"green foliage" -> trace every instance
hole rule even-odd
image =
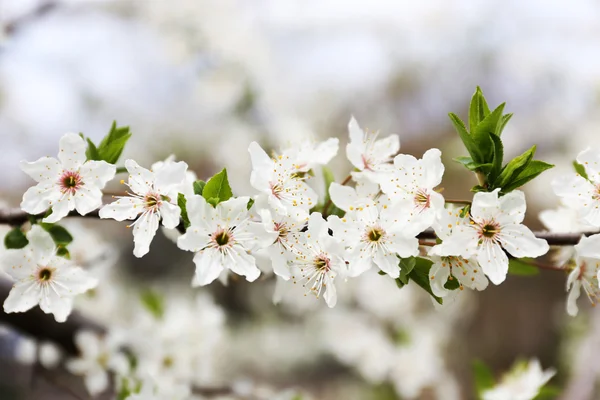
[[[181,218],[183,222],[185,229],[187,229],[190,225],[189,216],[188,218],[187,209],[187,201],[185,197],[182,193],[178,193],[177,203],[181,211]]]
[[[193,184],[193,189],[195,194],[198,195],[202,195],[205,185],[206,187],[206,182],[201,180],[196,180]]]
[[[233,194],[229,183],[226,168],[221,171],[208,180],[202,191],[202,195],[206,200],[209,203],[214,206],[221,202],[225,201],[231,198]]]
[[[556,399],[560,396],[561,392],[560,388],[557,387],[552,385],[546,385],[541,388],[538,394],[533,400],[551,400]]]
[[[455,290],[459,288],[460,287],[460,283],[458,281],[454,276],[450,275],[448,279],[444,285],[444,288],[448,290]]]
[[[127,142],[131,136],[131,134],[128,126],[122,127],[117,127],[116,121],[114,121],[109,132],[102,140],[97,147],[90,138],[85,138],[83,134],[79,135],[85,139],[88,145],[86,152],[86,156],[88,160],[103,160],[111,164],[115,164],[120,157]]]
[[[328,204],[331,202],[329,191],[331,184],[335,182],[335,177],[333,173],[329,167],[323,165],[322,170],[324,180],[324,184],[325,194],[323,201],[323,205]]]
[[[21,231],[20,227],[15,227],[7,233],[4,239],[4,244],[7,249],[20,249],[26,246],[29,242],[25,234]]]
[[[495,384],[495,380],[493,375],[488,366],[479,360],[475,360],[472,364],[473,375],[476,393],[478,398],[481,398],[482,393],[486,390],[492,388]]]
[[[148,289],[141,293],[140,299],[142,303],[145,307],[155,318],[160,319],[164,316],[164,300],[162,296],[156,292],[152,290]]]
[[[397,400],[398,398],[395,391],[393,386],[389,383],[382,383],[372,387],[370,395],[368,396],[368,400]]]
[[[581,176],[587,180],[589,180],[589,178],[584,166],[576,161],[573,161],[573,165],[576,172],[577,173]]]
[[[400,277],[395,280],[398,287],[401,288],[405,286],[410,279],[431,295],[439,304],[443,303],[442,299],[434,295],[431,289],[429,272],[432,265],[432,261],[421,257],[409,257],[411,258],[400,259],[399,266],[401,270]]]
[[[66,247],[60,246],[57,248],[56,254],[61,257],[63,257],[67,259],[71,259],[70,253],[68,249]]]
[[[74,237],[69,233],[67,229],[59,225],[50,223],[40,223],[39,225],[50,234],[57,247],[62,247],[66,246],[72,242]]]
[[[506,125],[511,118],[513,114],[503,114],[505,103],[501,104],[491,112],[480,88],[478,86],[469,105],[469,131],[467,131],[465,124],[457,115],[450,113],[450,118],[469,155],[453,159],[469,170],[477,173],[481,184],[472,187],[471,192],[490,191],[500,188],[502,195],[520,187],[535,178],[544,171],[554,166],[541,161],[533,160],[535,146],[503,166],[504,153],[501,134]]]
[[[509,266],[508,273],[514,275],[527,276],[531,276],[539,274],[539,269],[532,265],[525,262],[529,259],[509,259]]]

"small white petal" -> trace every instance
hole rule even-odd
[[[131,197],[122,197],[115,201],[102,207],[99,212],[99,216],[103,219],[110,218],[120,221],[135,219],[140,213],[144,211],[144,203],[142,199]]]
[[[52,213],[47,217],[43,219],[43,222],[50,223],[55,223],[68,215],[70,211],[75,210],[75,202],[73,198],[68,194],[63,194],[59,199],[52,204]]]
[[[400,270],[399,265],[399,260],[395,253],[390,253],[380,250],[374,253],[374,261],[377,266],[384,272],[394,279],[399,277]]]
[[[474,220],[478,221],[491,219],[494,218],[501,213],[500,204],[498,197],[500,189],[497,189],[492,192],[477,192],[474,196],[471,208],[471,214]]]
[[[152,191],[154,182],[154,174],[150,171],[138,165],[134,160],[129,159],[125,161],[125,166],[129,173],[129,177],[128,182],[130,187],[133,192],[139,195],[143,196]]]
[[[33,162],[21,161],[20,164],[21,169],[28,175],[37,182],[49,181],[55,184],[61,176],[62,170],[61,164],[55,158],[47,157],[43,157]]]
[[[230,251],[228,255],[224,258],[223,262],[224,266],[239,275],[245,276],[248,281],[251,282],[255,281],[260,275],[260,270],[256,265],[254,257],[250,255],[243,251]]]
[[[83,138],[76,134],[72,133],[67,133],[60,138],[59,145],[59,152],[58,157],[64,169],[73,171],[78,170],[81,165],[86,161],[86,144]]]
[[[96,161],[92,160],[84,163],[79,170],[82,180],[85,185],[92,185],[102,190],[108,182],[113,179],[116,173],[116,166],[103,161]]]
[[[205,251],[196,253],[193,260],[196,266],[195,273],[192,284],[194,286],[203,286],[211,283],[218,278],[220,274],[224,269],[224,268],[220,261],[218,251],[207,250]]]
[[[171,203],[164,201],[160,208],[160,214],[162,218],[162,225],[169,229],[174,229],[179,225],[180,221],[180,214],[181,212],[178,206]]]
[[[157,214],[145,211],[135,223],[133,228],[134,244],[135,244],[134,251],[134,255],[139,258],[148,253],[150,244],[155,235],[159,225],[159,218]]]
[[[80,215],[85,215],[94,210],[102,206],[102,194],[101,190],[97,187],[91,186],[84,186],[79,188],[74,196],[75,204],[75,208]]]
[[[54,183],[48,182],[50,183],[41,183],[28,189],[24,194],[20,206],[23,211],[32,214],[38,214],[47,210],[51,205],[62,197],[62,194],[58,186]]]
[[[538,257],[547,253],[549,249],[549,246],[546,240],[536,238],[532,231],[526,226],[519,224],[513,224],[502,227],[499,235],[498,235],[503,247],[513,256],[518,258],[525,257]]]
[[[164,164],[160,169],[154,171],[155,177],[155,188],[165,194],[173,187],[182,184],[185,180],[188,166],[185,162],[179,161],[181,162],[173,162]]]
[[[6,313],[25,312],[36,306],[39,302],[39,295],[40,293],[35,282],[32,280],[30,281],[22,281],[14,284],[8,296],[4,302],[4,310]]]
[[[36,223],[32,228],[27,235],[34,258],[37,263],[41,265],[48,265],[50,261],[55,255],[56,246],[50,234],[38,225]]]
[[[494,284],[498,285],[504,281],[508,272],[508,257],[499,245],[488,242],[486,242],[481,245],[477,255],[477,260],[483,270],[483,271]]]

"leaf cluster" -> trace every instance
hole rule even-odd
[[[111,164],[116,164],[122,153],[127,142],[131,136],[130,129],[128,126],[122,127],[117,127],[116,121],[114,121],[109,132],[102,140],[99,145],[94,144],[92,140],[80,133],[80,136],[86,140],[88,146],[86,150],[86,154],[87,160],[100,160],[105,161]]]

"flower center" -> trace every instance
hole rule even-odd
[[[224,231],[219,233],[215,236],[215,240],[216,242],[219,246],[223,246],[226,245],[229,241],[229,235]]]
[[[55,269],[47,266],[39,266],[35,274],[36,279],[39,284],[41,284],[45,285],[51,283],[54,273]]]
[[[79,173],[74,171],[64,171],[59,181],[59,185],[61,188],[62,193],[66,193],[73,194],[83,185],[82,179]]]
[[[274,226],[274,230],[277,231],[279,235],[277,240],[280,241],[286,240],[288,235],[291,232],[285,223],[275,222]]]
[[[233,228],[229,228],[225,229],[224,228],[220,228],[214,232],[211,236],[212,246],[220,250],[224,250],[225,248],[233,246],[234,243]]]
[[[368,240],[372,242],[378,242],[383,237],[384,233],[382,229],[381,228],[373,227],[367,234]]]
[[[414,198],[414,203],[417,208],[421,212],[430,207],[430,194],[428,194],[426,189],[421,188],[416,191]]]
[[[485,237],[490,238],[494,237],[498,232],[496,228],[498,228],[497,227],[491,224],[487,224],[483,226],[481,230],[481,234]]]
[[[282,184],[281,183],[277,183],[275,184],[271,184],[271,189],[272,193],[276,198],[280,199],[281,197],[281,195],[284,189]]]
[[[46,267],[39,272],[39,279],[43,281],[48,281],[52,276],[52,271]]]
[[[322,271],[326,272],[330,270],[331,269],[330,260],[327,256],[326,256],[322,254],[314,258],[313,262],[315,267],[318,271]]]
[[[144,198],[145,208],[151,211],[157,211],[160,207],[162,205],[163,197],[161,196],[157,193],[152,193],[152,192],[147,194]]]
[[[480,240],[487,240],[496,241],[497,235],[501,232],[500,224],[492,219],[493,220],[488,220],[484,221],[479,224],[479,232],[478,232]]]

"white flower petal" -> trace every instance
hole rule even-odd
[[[42,293],[39,304],[42,311],[48,314],[53,314],[56,321],[61,323],[66,321],[67,317],[71,313],[73,305],[73,297],[60,296],[53,290],[49,288]]]
[[[103,161],[90,160],[84,163],[79,170],[79,172],[85,185],[92,185],[102,190],[108,182],[113,179],[116,173],[116,166]]]
[[[582,164],[584,167],[588,176],[592,182],[600,182],[600,152],[589,147],[588,148],[579,153],[576,158],[578,163]]]
[[[36,224],[30,230],[27,235],[33,255],[33,259],[40,265],[48,265],[50,261],[55,255],[56,247],[51,235],[40,226]]]
[[[450,269],[448,265],[443,265],[443,261],[437,261],[433,263],[429,273],[431,278],[430,279],[430,284],[432,291],[434,295],[440,297],[444,297],[449,294],[449,290],[444,287],[450,275]]]
[[[164,201],[160,208],[160,214],[162,218],[162,225],[169,229],[174,229],[179,225],[180,221],[180,216],[181,210],[177,205]]]
[[[414,237],[408,237],[401,235],[396,235],[394,238],[389,240],[386,244],[389,251],[394,253],[398,255],[403,258],[407,258],[413,256],[417,256],[419,253],[418,247],[419,245],[418,239]]]
[[[84,186],[79,188],[74,196],[75,204],[75,208],[79,214],[84,215],[102,206],[102,191],[98,187],[92,186]]]
[[[129,173],[128,183],[133,192],[139,195],[144,196],[149,192],[153,190],[154,180],[154,174],[150,171],[138,165],[134,160],[129,159],[125,161],[125,166]]]
[[[186,197],[186,207],[188,215],[190,222],[193,227],[206,227],[214,225],[214,223],[212,223],[216,217],[216,212],[214,208],[209,204],[206,201],[202,196],[198,195]]]
[[[360,243],[350,251],[348,255],[348,259],[349,263],[348,268],[348,275],[351,277],[356,277],[360,275],[370,269],[373,265],[373,255],[368,251],[367,247],[364,243]]]
[[[442,256],[462,256],[463,258],[467,258],[475,253],[477,249],[478,236],[476,231],[468,226],[466,226],[454,230],[451,236],[445,239],[442,244],[435,246],[436,250],[435,254]]]
[[[216,280],[220,273],[223,271],[224,267],[221,262],[219,253],[215,250],[208,250],[196,253],[193,260],[196,266],[195,273],[192,284],[194,286],[203,286],[211,283]]]
[[[53,183],[41,183],[30,188],[24,193],[22,201],[20,205],[21,209],[26,212],[32,214],[38,214],[45,211],[62,196],[62,194],[58,186]]]
[[[445,168],[441,160],[441,151],[435,148],[431,148],[425,152],[422,158],[422,167],[425,175],[424,184],[423,186],[429,189],[432,189],[437,186],[441,183]]]
[[[471,210],[472,218],[477,221],[493,219],[499,214],[501,213],[500,204],[498,197],[500,189],[497,189],[492,192],[479,192],[474,195]]]
[[[97,358],[100,354],[100,340],[97,334],[93,332],[84,330],[82,331],[78,331],[76,335],[74,340],[77,347],[82,355],[86,358]]]
[[[29,246],[24,249],[7,250],[0,253],[0,269],[10,275],[15,280],[21,280],[31,276],[37,267],[37,264],[30,252],[31,246]]]
[[[239,275],[245,276],[248,282],[252,282],[256,280],[260,275],[260,270],[256,265],[254,257],[249,255],[244,250],[236,251],[232,250],[223,258],[224,266]]]
[[[327,305],[331,308],[335,307],[337,300],[337,293],[336,288],[334,284],[334,280],[332,276],[327,273],[324,278],[326,284],[325,291],[323,297]]]
[[[330,185],[329,190],[330,197],[334,204],[339,208],[344,211],[349,212],[352,207],[356,207],[359,200],[356,192],[353,188],[339,184],[334,182]]]
[[[55,223],[68,215],[70,211],[75,210],[75,202],[73,198],[68,193],[64,193],[58,200],[51,204],[52,208],[52,213],[47,217],[43,219],[43,222],[50,223]]]
[[[72,296],[83,293],[97,286],[98,280],[85,270],[79,267],[71,265],[65,265],[56,272],[56,282],[62,286],[68,288],[68,291],[65,291],[65,295]],[[52,264],[53,265],[57,264],[55,260]]]
[[[499,245],[488,242],[484,242],[480,247],[477,256],[477,260],[483,270],[483,271],[494,284],[498,285],[504,281],[508,272],[508,257]]]
[[[503,247],[513,256],[518,258],[525,257],[538,257],[547,253],[549,249],[548,243],[543,239],[536,238],[529,228],[524,225],[518,224],[509,225],[503,226],[498,236]]]
[[[499,198],[499,202],[502,212],[497,219],[499,223],[504,224],[512,223],[513,224],[517,224],[522,223],[525,215],[526,207],[525,194],[521,191],[515,190]]]
[[[400,141],[398,135],[393,134],[386,137],[376,141],[373,146],[373,154],[380,155],[385,157],[389,156],[390,157],[395,156],[398,152],[400,148]]]
[[[324,165],[329,163],[337,154],[339,147],[339,139],[335,138],[329,138],[329,139],[319,144],[314,151],[314,158],[313,162],[319,164]]]
[[[185,180],[188,166],[184,161],[176,162],[166,163],[159,169],[154,171],[155,178],[154,182],[155,188],[165,195],[172,187],[182,184]]]
[[[567,298],[567,303],[566,308],[569,315],[574,317],[578,314],[578,310],[577,301],[580,296],[581,290],[581,281],[576,280],[572,285]]]
[[[399,260],[395,253],[386,252],[386,251],[382,249],[378,249],[375,253],[373,259],[374,263],[384,272],[394,279],[399,277],[400,270],[399,265]]]
[[[196,252],[201,250],[209,244],[210,240],[210,234],[206,231],[201,230],[191,227],[187,229],[186,233],[181,236],[177,240],[177,244],[179,248],[183,250]]]
[[[6,313],[25,312],[29,310],[39,303],[40,295],[39,289],[35,281],[31,280],[29,281],[21,281],[14,284],[8,296],[4,302],[4,310]]]
[[[564,175],[554,179],[551,183],[553,190],[557,196],[562,197],[564,200],[565,204],[580,204],[583,202],[588,202],[591,198],[595,187],[588,180],[574,173],[572,174]]]
[[[362,171],[365,167],[363,159],[363,155],[365,150],[364,138],[365,134],[358,124],[355,118],[352,117],[348,125],[349,136],[350,140],[346,148],[347,157],[354,167]]]
[[[159,216],[155,213],[145,211],[135,223],[133,228],[134,244],[135,244],[134,251],[134,255],[139,258],[148,253],[150,244],[155,235],[159,225]]]
[[[33,162],[21,161],[20,164],[21,169],[28,175],[37,182],[48,181],[52,182],[54,185],[59,179],[62,172],[62,166],[57,159],[50,157],[43,157]]]
[[[281,246],[274,245],[267,248],[267,251],[271,260],[273,270],[275,274],[285,280],[289,280],[291,276],[291,272],[288,263],[288,256],[284,250]]]
[[[269,191],[270,189],[269,181],[274,167],[274,162],[260,146],[257,142],[252,142],[249,147],[248,150],[250,154],[252,165],[252,169],[250,181],[251,185],[256,189],[260,191]]]
[[[144,211],[144,203],[142,199],[131,197],[122,197],[115,201],[102,207],[99,212],[99,216],[103,219],[110,218],[114,219],[118,221],[129,220],[135,219],[140,213]]]
[[[59,152],[58,157],[64,169],[74,171],[78,170],[81,165],[86,161],[86,142],[79,135],[72,133],[67,133],[60,138],[59,145]]]

